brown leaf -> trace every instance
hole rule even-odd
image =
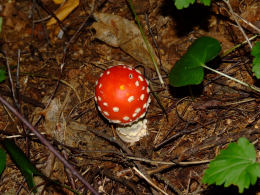
[[[154,69],[153,63],[149,54],[142,36],[138,27],[134,22],[117,15],[102,13],[94,13],[94,17],[97,21],[92,26],[96,31],[95,37],[114,47],[119,47],[138,61]],[[150,44],[151,51],[155,57],[158,64],[159,60]]]
[[[77,6],[78,8],[79,2],[79,0],[69,0],[67,1],[60,7],[56,10],[55,14],[57,18],[61,21],[63,21]],[[47,28],[48,27],[52,25],[57,23],[57,20],[55,18],[51,18],[47,24]]]

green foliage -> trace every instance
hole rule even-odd
[[[200,2],[206,6],[210,6],[211,0],[200,0]]]
[[[260,79],[260,42],[256,42],[255,46],[252,48],[251,55],[254,56],[253,62],[253,66],[252,71],[254,72],[257,79]]]
[[[5,81],[6,76],[5,75],[5,71],[1,69],[0,70],[0,81],[1,83],[4,79]]]
[[[175,0],[175,5],[177,9],[181,9],[186,8],[191,4],[192,4],[196,1],[194,0]]]
[[[33,180],[33,176],[36,175],[41,175],[41,174],[30,161],[23,152],[15,143],[16,142],[6,139],[4,139],[2,143],[11,157],[12,159],[20,170],[23,175],[25,178],[29,188],[31,189],[35,187],[35,184]]]
[[[240,193],[243,193],[244,189],[248,189],[250,184],[254,185],[256,183],[257,179],[260,175],[260,167],[256,161],[256,152],[253,145],[245,138],[240,138],[237,143],[230,143],[226,149],[221,151],[219,155],[212,161],[210,162],[209,167],[205,172],[202,182],[204,183],[220,185],[224,184],[225,187],[232,185],[232,184],[238,186]]]
[[[189,5],[194,3],[196,1],[194,0],[175,0],[175,4],[176,8],[180,10],[180,9],[187,8]],[[206,6],[209,6],[211,2],[211,0],[200,0],[200,2]]]
[[[3,17],[0,17],[0,34],[2,31],[3,19]]]
[[[2,149],[0,149],[0,176],[5,168],[6,164],[6,154],[4,150]]]
[[[176,63],[171,71],[169,76],[170,84],[174,86],[175,87],[180,87],[188,85],[193,85],[200,84],[202,81],[204,76],[204,72],[203,68],[206,62],[207,62],[213,59],[217,56],[221,49],[220,43],[215,39],[210,37],[201,37],[194,41],[194,43],[190,46],[188,50],[180,60]]]

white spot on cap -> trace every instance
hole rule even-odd
[[[106,74],[109,75],[110,73],[110,71],[107,71]]]
[[[134,70],[137,72],[140,74],[142,73],[138,70]]]
[[[134,96],[130,96],[128,99],[128,102],[132,102],[134,100]]]
[[[144,81],[143,77],[140,75],[139,74],[138,78],[140,81]]]
[[[102,100],[100,96],[98,96],[98,101],[101,101]]]
[[[146,105],[148,104],[144,103],[143,108],[144,109],[148,106]]]
[[[147,85],[149,85],[149,81],[146,79],[145,78]]]
[[[123,117],[124,122],[125,121],[128,121],[130,119],[128,118],[130,117],[127,116]]]
[[[101,112],[101,108],[99,106],[97,107],[100,112]]]
[[[151,98],[149,96],[148,100],[149,104],[151,102]]]
[[[149,95],[150,91],[149,87],[147,87],[147,88],[147,92]]]
[[[120,111],[119,110],[119,108],[117,107],[113,107],[113,111],[116,112]]]
[[[109,120],[113,123],[121,123],[121,121],[119,120]]]
[[[128,70],[132,70],[133,68],[132,67],[128,67]]]
[[[95,95],[94,99],[96,103],[97,101],[97,97]]]
[[[135,84],[138,88],[139,85],[139,81],[136,81]]]
[[[100,76],[101,78],[103,75],[103,73],[101,73]]]
[[[136,117],[137,113],[135,113],[131,116],[133,117]]]
[[[95,84],[96,86],[98,83],[98,81],[96,81]]]
[[[144,94],[141,94],[140,98],[143,102],[144,98]]]
[[[108,103],[106,102],[103,103],[104,106],[108,106]]]
[[[105,114],[103,115],[109,116],[109,113],[106,111],[102,112]]]
[[[124,65],[123,68],[127,68],[128,67]]]
[[[129,78],[132,79],[133,78],[133,74],[129,74]]]
[[[146,113],[144,113],[138,118],[143,118],[144,117]]]
[[[135,113],[137,113],[138,114],[141,110],[141,108],[137,108],[135,111]]]
[[[99,86],[99,90],[102,86],[102,85],[100,82]]]
[[[145,90],[145,86],[144,87],[143,85],[142,90]]]

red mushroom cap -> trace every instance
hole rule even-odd
[[[114,123],[125,124],[123,125],[130,124],[140,118],[144,117],[150,102],[148,82],[140,72],[136,70],[129,66],[121,65],[117,65],[109,68],[101,75],[96,84],[95,93],[95,100],[97,104],[99,110],[105,118]]]

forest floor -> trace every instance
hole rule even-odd
[[[49,141],[84,177],[99,194],[160,194],[160,189],[166,194],[220,194],[238,194],[237,187],[228,188],[204,185],[201,180],[209,161],[231,142],[235,142],[241,137],[245,137],[255,144],[259,160],[260,108],[259,94],[230,80],[209,71],[205,72],[203,83],[195,86],[176,88],[170,86],[168,77],[170,70],[186,51],[193,41],[202,36],[212,36],[221,43],[223,53],[246,40],[224,1],[213,1],[210,7],[196,2],[187,9],[177,10],[172,0],[150,0],[134,1],[135,8],[146,35],[161,62],[160,71],[165,85],[162,85],[145,49],[139,47],[133,40],[129,23],[121,25],[122,20],[134,23],[134,17],[126,0],[90,0],[70,1],[69,8],[73,8],[62,21],[50,23],[51,18],[57,13],[57,8],[64,12],[65,8],[51,0],[32,1],[14,0],[0,0],[0,13],[3,20],[0,38],[0,69],[6,70],[8,62],[12,79],[8,76],[0,85],[0,95],[20,111]],[[125,64],[135,67],[142,72],[152,85],[151,102],[146,116],[149,134],[133,145],[122,142],[115,132],[114,125],[108,123],[100,114],[96,107],[94,99],[95,84],[100,75],[106,68],[119,64]],[[89,194],[83,184],[71,174],[55,156],[5,107],[0,104],[0,138],[14,138],[17,145],[26,153],[33,164],[47,176],[69,186],[81,194]],[[260,85],[252,71],[252,57],[247,43],[220,59],[214,68],[249,84]],[[235,13],[245,20],[237,19],[249,38],[259,33],[249,23],[260,29],[260,0],[231,0],[230,3]],[[26,194],[30,191],[20,171],[8,156],[5,170],[0,177],[0,194]],[[50,184],[41,178],[35,176],[35,183],[38,187],[38,194],[73,194],[72,192],[55,184]],[[115,28],[116,24],[106,28],[109,24],[96,16],[100,13],[106,13],[108,17],[121,16],[113,21],[119,24],[120,29]],[[260,194],[259,182],[257,185],[247,190],[246,194]],[[120,37],[110,37],[111,32],[121,31]],[[110,44],[113,38],[118,39],[121,44],[115,45]],[[122,47],[122,42],[130,42],[127,47]],[[147,180],[148,178],[156,187],[155,189]],[[154,93],[158,96],[156,100]]]

